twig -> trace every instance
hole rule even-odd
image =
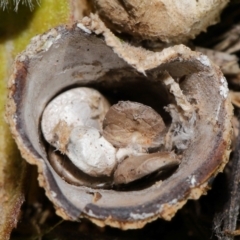
[[[230,175],[228,186],[229,184],[229,197],[227,202],[220,213],[217,213],[214,220],[215,229],[214,230],[219,240],[234,240],[234,236],[240,232],[236,229],[237,223],[237,219],[239,214],[240,200],[240,130],[237,138],[236,146],[232,161],[232,165],[231,176]],[[240,115],[238,115],[238,120],[240,120]]]
[[[63,218],[62,220],[58,221],[55,225],[52,226],[41,234],[35,237],[34,240],[41,239],[42,239],[42,237],[48,234],[52,231],[58,226],[64,222]]]

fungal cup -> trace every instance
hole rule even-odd
[[[96,16],[93,15],[70,27],[60,26],[34,38],[26,50],[19,55],[15,61],[13,74],[9,82],[9,92],[7,108],[7,117],[13,135],[24,158],[30,163],[38,166],[39,182],[54,205],[57,213],[65,219],[76,220],[85,217],[101,226],[108,225],[124,229],[139,228],[159,217],[170,220],[179,208],[183,206],[188,199],[198,199],[209,187],[209,183],[228,161],[231,130],[232,107],[230,101],[226,96],[228,90],[225,79],[219,69],[200,53],[194,52],[180,44],[157,53],[128,45],[113,35]],[[95,100],[91,99],[91,93],[86,94],[86,100],[79,100],[80,116],[91,116],[82,121],[76,116],[72,115],[76,124],[68,121],[64,111],[67,107],[55,113],[50,113],[46,120],[45,109],[61,95],[76,89],[92,91],[98,96],[98,103],[94,105]],[[70,160],[75,149],[81,148],[90,151],[85,154],[84,158],[94,155],[90,147],[94,143],[96,151],[101,153],[100,162],[94,165],[95,159],[89,159],[94,163],[90,166],[81,165],[79,170],[76,162]],[[55,117],[58,119],[53,127],[54,131],[49,140],[43,126],[54,121]],[[161,175],[165,167],[172,170],[165,176]],[[103,158],[112,164],[100,165]],[[75,153],[74,158],[83,158],[82,154]],[[168,165],[164,160],[169,160]],[[88,147],[84,148],[86,142]],[[131,169],[135,170],[133,175]]]

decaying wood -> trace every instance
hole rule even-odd
[[[230,30],[229,30],[218,38],[221,41],[216,45],[215,45],[214,49],[218,51],[223,51],[227,53],[234,53],[238,51],[240,51],[240,40],[239,42],[240,34],[240,24],[235,24],[237,25],[232,26]]]
[[[240,70],[238,62],[239,61],[238,57],[234,54],[231,54],[227,52],[209,49],[200,47],[196,47],[195,50],[203,53],[209,57],[214,63],[220,67],[224,74],[231,75],[235,75],[240,73]]]

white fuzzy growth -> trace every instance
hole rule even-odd
[[[67,154],[71,161],[80,169],[84,172],[92,176],[108,175],[109,176],[112,172],[116,164],[115,154],[116,154],[115,148],[107,141],[101,136],[98,130],[93,128],[87,127],[79,127],[73,129],[70,135],[70,140],[67,148],[68,148]]]
[[[90,31],[92,30],[90,30],[83,25],[82,23],[78,23],[77,26],[79,28],[85,32],[89,34],[93,33]]]
[[[177,204],[178,200],[176,199],[171,200],[168,204],[173,205]]]
[[[55,39],[56,40],[57,40],[61,39],[62,35],[60,34],[59,33]]]
[[[167,149],[172,150],[173,146],[177,147],[180,150],[184,150],[188,148],[189,143],[193,137],[194,135],[194,125],[196,121],[196,114],[197,113],[193,112],[191,117],[186,121],[182,116],[178,109],[175,105],[171,104],[169,104],[165,109],[169,112],[172,118],[172,123],[168,132],[165,138],[165,142]]]
[[[190,142],[194,135],[194,125],[196,121],[196,114],[194,109],[192,105],[188,101],[187,97],[183,93],[178,83],[166,72],[166,78],[164,79],[164,83],[169,90],[169,92],[173,94],[177,105],[173,104],[169,104],[165,109],[168,113],[169,112],[172,118],[172,122],[168,132],[165,138],[165,146],[167,150],[172,150],[174,146],[181,150],[185,150],[188,146]],[[202,59],[204,60],[206,61],[206,59]]]
[[[191,181],[191,185],[194,186],[195,186],[196,182],[196,180],[195,176],[192,176]]]
[[[225,98],[227,98],[228,92],[229,91],[227,82],[225,78],[226,77],[222,77],[220,80],[222,84],[220,87],[220,91],[219,89],[220,93],[220,95],[224,97]]]
[[[51,39],[46,40],[46,41],[42,48],[46,51],[48,51],[53,44],[53,43],[55,39],[49,38]]]
[[[53,198],[56,198],[57,194],[53,191],[50,191]]]
[[[221,104],[222,103],[220,103],[217,108],[216,113],[216,115],[215,120],[218,120],[220,110]]]
[[[85,88],[76,88],[65,92],[59,95],[48,104],[43,113],[41,125],[43,134],[46,140],[51,143],[53,141],[55,133],[54,130],[60,121],[66,122],[68,126],[74,127],[81,126],[90,126],[95,128],[101,130],[104,117],[109,108],[109,105],[105,98],[97,91],[93,89]]]
[[[156,213],[130,213],[130,217],[136,220],[141,219],[146,219],[151,217]]]
[[[211,65],[209,59],[206,55],[201,55],[201,56],[197,58],[204,66],[210,67]]]
[[[196,177],[194,175],[190,175],[192,176],[189,176],[188,180],[191,186],[191,187],[195,187],[197,182]]]

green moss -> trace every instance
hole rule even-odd
[[[31,11],[28,6],[23,5],[19,5],[18,12],[7,10],[0,10],[0,86],[0,128],[1,132],[0,141],[0,159],[10,161],[9,157],[14,158],[13,153],[13,144],[11,139],[9,132],[8,127],[5,122],[4,117],[4,111],[7,92],[7,80],[9,77],[13,60],[18,53],[25,49],[25,48],[29,43],[31,38],[36,35],[42,33],[52,27],[69,22],[70,16],[69,1],[63,0],[58,1],[52,0],[42,0],[40,5],[35,7],[34,11]]]
[[[7,82],[11,73],[13,61],[16,55],[20,52],[24,50],[29,43],[31,38],[46,31],[50,28],[62,24],[68,23],[70,16],[69,2],[66,0],[41,0],[41,4],[32,11],[25,5],[19,5],[18,11],[16,12],[12,10],[0,10],[0,93],[0,160],[0,210],[1,214],[0,225],[0,239],[8,239],[10,232],[15,225],[17,216],[23,199],[24,187],[24,182],[26,165],[25,161],[21,160],[19,152],[12,138],[7,124],[4,119],[4,114],[7,91]]]

